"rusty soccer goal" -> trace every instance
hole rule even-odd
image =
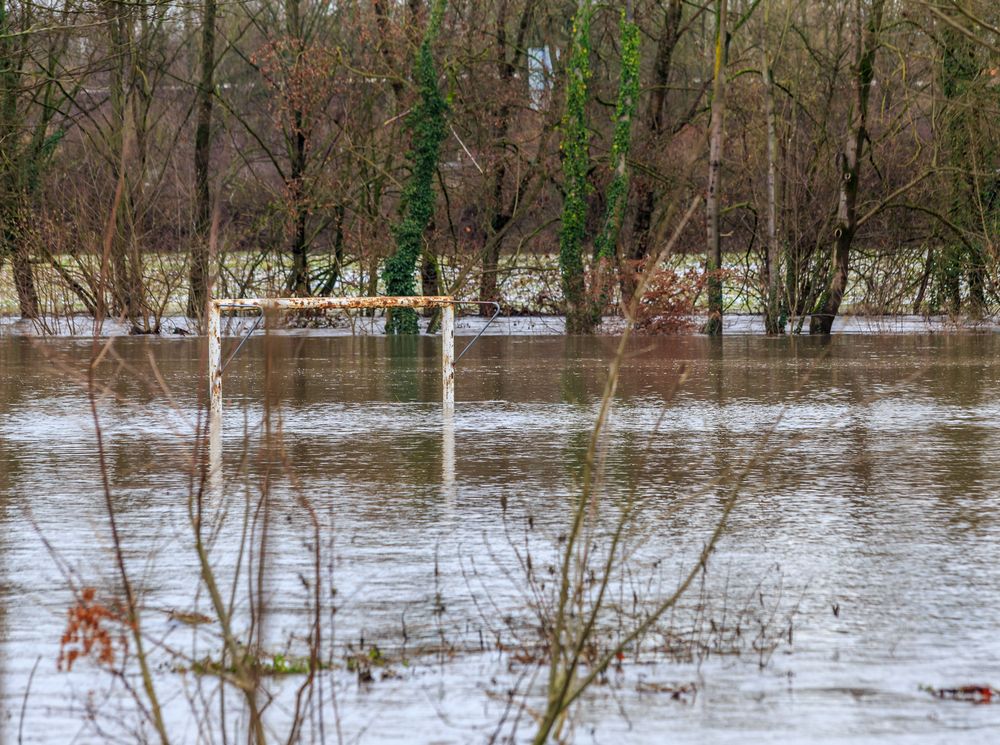
[[[455,365],[454,342],[455,300],[449,296],[397,296],[390,297],[267,298],[217,299],[209,301],[208,316],[208,363],[210,410],[213,419],[220,419],[222,411],[222,378],[225,367],[240,349],[242,341],[223,364],[221,352],[221,316],[223,311],[258,309],[263,314],[270,311],[321,309],[421,308],[432,307],[441,308],[442,366],[442,397],[445,408],[450,410],[454,405],[454,369]]]

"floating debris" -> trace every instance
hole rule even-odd
[[[172,621],[176,621],[185,625],[194,626],[211,623],[213,619],[204,614],[193,612],[189,612],[173,609],[168,612],[168,618]]]
[[[635,686],[638,693],[648,693],[667,694],[672,700],[687,701],[688,697],[693,698],[697,691],[697,687],[695,683],[673,684],[641,681]]]
[[[929,686],[921,686],[923,690],[938,698],[945,700],[961,701],[978,704],[1000,703],[1000,690],[985,685],[967,685],[954,688],[937,688]]]

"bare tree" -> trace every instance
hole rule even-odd
[[[869,100],[875,68],[876,54],[880,47],[885,0],[873,0],[867,11],[863,0],[857,0],[855,5],[854,24],[856,39],[856,50],[852,76],[853,97],[849,130],[844,150],[837,157],[840,175],[837,217],[833,235],[832,265],[828,284],[810,321],[810,334],[830,334],[847,286],[849,276],[851,247],[858,225],[857,205],[864,147],[868,139],[867,125]]]
[[[209,231],[212,213],[210,183],[212,132],[212,115],[214,95],[216,14],[217,10],[216,0],[203,0],[201,24],[201,44],[199,60],[199,82],[196,94],[197,117],[194,148],[195,196],[195,236],[191,251],[187,308],[187,316],[201,318],[208,298],[209,276]]]
[[[720,195],[722,167],[725,109],[726,68],[728,61],[728,0],[717,0],[715,7],[716,30],[715,35],[711,115],[709,134],[709,163],[706,206],[707,246],[706,272],[708,279],[708,320],[704,328],[706,334],[713,336],[722,334],[723,295],[722,280],[722,240],[720,232]]]

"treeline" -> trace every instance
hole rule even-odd
[[[41,4],[0,0],[0,268],[12,277],[24,318],[79,311],[124,319],[136,332],[155,332],[172,308],[200,318],[208,295],[439,293],[506,303],[505,284],[517,256],[558,253],[560,296],[551,301],[567,314],[569,331],[590,332],[606,313],[696,301],[709,312],[708,332],[720,333],[727,297],[737,292],[764,314],[768,331],[827,333],[846,299],[857,312],[939,313],[982,318],[1000,309],[997,238],[1000,228],[1000,6],[992,0],[639,0],[601,5],[594,0],[225,0],[175,1],[57,0]],[[656,260],[670,244],[672,257],[700,257],[696,274]],[[655,275],[633,305],[638,273]],[[412,333],[414,319],[396,318],[389,329]]]

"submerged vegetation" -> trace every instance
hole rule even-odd
[[[407,117],[407,125],[413,137],[412,151],[408,155],[412,170],[401,198],[403,218],[392,228],[398,251],[385,262],[384,277],[387,295],[402,296],[415,294],[414,272],[417,260],[425,254],[424,235],[434,215],[435,193],[434,178],[437,171],[440,147],[446,131],[446,104],[439,89],[438,78],[432,54],[432,46],[439,33],[446,0],[434,0],[428,25],[417,56],[415,77],[419,84],[420,99]],[[415,334],[419,332],[416,312],[412,309],[394,309],[386,325],[386,333]]]

